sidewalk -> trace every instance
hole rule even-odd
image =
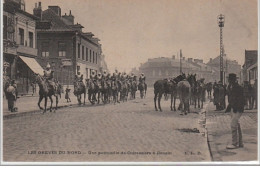
[[[38,93],[33,96],[31,95],[25,95],[21,96],[19,95],[17,96],[21,98],[18,98],[16,102],[16,107],[18,107],[18,112],[10,112],[8,109],[7,101],[6,98],[3,98],[3,105],[2,103],[3,109],[3,115],[4,117],[8,116],[9,117],[16,116],[22,114],[37,112],[41,111],[43,111],[39,109],[38,104],[39,97]],[[72,102],[67,103],[67,100],[65,99],[65,95],[66,94],[62,93],[61,98],[59,96],[58,108],[62,107],[66,107],[78,104],[76,96],[73,94],[73,90],[70,95],[71,101]],[[55,97],[51,97],[53,98],[53,107],[54,109],[56,105],[56,101]],[[50,100],[48,97],[47,105],[47,109],[51,108],[50,107]],[[41,107],[44,107],[44,98],[41,103]],[[88,103],[87,96],[86,97],[86,103]],[[84,101],[82,97],[82,102]]]
[[[244,148],[240,148],[231,150],[226,149],[226,145],[231,144],[231,130],[230,123],[231,119],[229,113],[224,113],[224,111],[214,111],[215,107],[212,102],[208,106],[207,110],[206,121],[206,126],[208,133],[208,140],[210,151],[211,151],[212,161],[222,161],[226,162],[231,161],[257,161],[258,143],[258,138],[257,134],[258,128],[257,111],[256,109],[252,110],[245,110],[240,119],[240,122],[243,136]]]

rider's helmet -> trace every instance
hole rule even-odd
[[[94,78],[96,74],[95,71],[91,71],[91,77]]]
[[[103,76],[105,76],[105,78],[108,74],[105,69],[103,72]]]
[[[97,78],[100,79],[102,78],[102,74],[100,72],[97,74]]]
[[[48,71],[51,67],[49,63],[48,62],[46,68]]]

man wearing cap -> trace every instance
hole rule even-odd
[[[53,75],[54,71],[50,69],[52,68],[51,67],[49,63],[48,63],[46,67],[46,70],[44,70],[44,76],[43,76],[46,80],[49,85],[50,85],[53,90],[54,88],[54,96],[56,96],[56,85],[54,81],[53,80],[54,76]]]
[[[234,149],[239,147],[243,147],[242,134],[241,128],[240,125],[239,120],[244,110],[244,105],[245,105],[244,101],[243,88],[238,84],[236,74],[232,73],[230,73],[228,79],[229,83],[228,88],[228,100],[229,104],[225,112],[231,112],[231,126],[232,140],[232,144],[227,146],[226,148],[229,149]]]

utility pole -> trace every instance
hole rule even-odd
[[[223,29],[225,20],[225,16],[221,14],[218,17],[218,25],[220,29],[220,80],[223,85],[224,83],[224,79],[223,81],[224,77],[223,64]]]
[[[180,48],[180,74],[182,74],[182,50]]]

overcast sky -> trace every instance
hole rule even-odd
[[[187,58],[202,58],[206,63],[210,59],[219,55],[219,28],[217,24],[217,16],[221,13],[225,15],[224,40],[225,51],[229,58],[237,61],[242,65],[244,62],[244,55],[245,49],[250,50],[255,50],[258,48],[257,43],[257,0],[41,0],[44,11],[50,5],[57,5],[61,7],[62,15],[72,10],[72,13],[75,17],[75,22],[79,23],[85,27],[83,31],[94,33],[96,37],[100,38],[103,50],[109,68],[112,72],[116,67],[121,71],[128,71],[134,67],[138,67],[149,58],[162,57],[170,57],[182,49],[183,55]],[[26,10],[31,13],[35,5],[40,0],[25,0],[26,4]]]

